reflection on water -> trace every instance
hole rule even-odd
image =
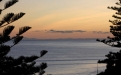
[[[73,65],[56,65],[50,66],[46,69],[47,73],[46,74],[60,75],[96,75],[97,73],[98,71],[98,73],[104,70],[105,68],[105,64],[98,64],[98,67],[97,64],[75,64]]]

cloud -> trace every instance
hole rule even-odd
[[[35,30],[31,32],[39,32],[52,33],[66,33],[64,34],[71,33],[81,33],[88,32],[90,31],[78,30],[56,30],[53,29],[49,30]],[[97,34],[109,34],[110,32],[97,31],[91,31],[92,33]]]
[[[85,32],[87,31],[79,30],[55,30],[51,29],[53,30],[48,30],[45,32],[54,33],[73,33],[78,32],[83,33],[81,32]]]
[[[35,31],[31,31],[34,32],[42,32],[44,30],[33,30]]]
[[[109,34],[111,32],[107,32],[99,31],[92,31],[92,33],[99,34]]]

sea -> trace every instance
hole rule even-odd
[[[39,59],[36,60],[36,65],[41,65],[39,64],[43,62],[47,63],[48,67],[44,70],[46,71],[44,75],[95,75],[99,73],[104,71],[106,67],[106,64],[96,63],[99,61],[97,60],[102,60],[106,58],[105,55],[107,55],[110,51],[115,52],[119,51],[121,49],[117,48],[111,47],[107,45],[100,42],[97,42],[96,39],[46,39],[44,40],[23,40],[13,47],[12,47],[10,52],[9,52],[8,56],[10,56],[10,55],[16,58],[23,55],[23,56],[40,55],[40,51],[45,50],[49,51],[48,52],[48,53],[44,55],[44,56]],[[9,42],[5,44],[13,45],[12,44],[12,42]]]

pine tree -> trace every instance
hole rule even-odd
[[[4,26],[3,32],[1,32],[0,37],[0,75],[32,75],[36,73],[39,73],[39,75],[43,75],[45,73],[44,69],[47,67],[47,63],[41,63],[40,65],[36,65],[36,64],[35,60],[41,57],[47,53],[47,51],[45,50],[40,51],[40,56],[32,55],[34,56],[21,56],[17,58],[11,57],[13,56],[8,56],[8,54],[11,50],[11,48],[18,44],[22,39],[24,37],[21,35],[30,29],[32,28],[29,26],[25,26],[20,28],[18,33],[15,36],[11,37],[10,38],[10,34],[15,27],[16,26],[10,25],[10,24],[16,21],[25,15],[25,13],[21,12],[16,14],[12,13],[8,13],[4,16],[0,22],[0,28],[3,28]],[[19,1],[17,0],[10,0],[6,2],[3,9],[0,9],[0,15],[8,8],[14,5]],[[7,42],[9,41],[13,41],[13,44],[11,45],[5,45],[6,41]],[[0,0],[1,3],[3,1],[1,0]]]
[[[109,37],[108,35],[107,39],[100,40],[98,39],[96,40],[112,47],[116,47],[120,48],[121,46],[121,0],[118,0],[120,1],[115,4],[118,6],[112,6],[107,8],[109,9],[117,11],[116,12],[112,17],[116,19],[114,20],[109,20],[109,23],[110,21],[113,25],[110,26],[110,31],[113,35],[113,37]],[[109,54],[105,55],[106,57],[107,58],[103,60],[99,60],[98,63],[105,63],[106,64],[106,68],[105,71],[98,74],[96,75],[121,75],[121,50],[118,52],[109,52]]]

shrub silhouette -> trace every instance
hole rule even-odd
[[[107,8],[110,9],[117,11],[112,17],[116,18],[114,19],[116,20],[109,20],[109,23],[110,21],[113,25],[110,26],[110,31],[113,35],[113,37],[109,37],[108,35],[107,39],[100,40],[98,39],[96,40],[112,47],[116,47],[120,48],[121,46],[121,19],[120,21],[121,17],[120,14],[121,16],[121,0],[118,0],[120,1],[115,4],[119,6],[120,7],[115,6],[109,7]],[[106,64],[106,68],[105,71],[98,74],[96,75],[121,75],[121,50],[118,52],[109,52],[109,54],[105,55],[106,57],[107,58],[103,60],[99,60],[98,63],[105,63]]]
[[[0,75],[32,75],[36,73],[39,73],[39,75],[43,75],[45,73],[44,69],[48,66],[47,65],[46,63],[41,63],[40,65],[36,65],[36,64],[35,60],[41,57],[47,53],[47,51],[45,50],[40,51],[40,56],[32,55],[34,56],[21,56],[17,58],[11,57],[13,56],[9,56],[7,55],[11,50],[11,48],[18,44],[22,39],[24,37],[21,35],[30,29],[32,28],[28,26],[25,26],[20,28],[18,34],[17,32],[16,36],[12,37],[9,36],[12,31],[12,30],[16,27],[12,25],[8,25],[14,22],[15,21],[16,21],[25,15],[25,13],[21,12],[17,14],[12,13],[8,13],[4,16],[0,22],[0,28],[4,27],[3,31],[0,35]],[[12,6],[18,2],[18,0],[10,0],[6,2],[3,9],[0,9],[0,16],[4,11],[5,10],[11,6]],[[13,44],[11,45],[5,45],[6,41],[7,42],[9,41],[13,41]],[[3,1],[1,0],[0,0],[1,3]]]

